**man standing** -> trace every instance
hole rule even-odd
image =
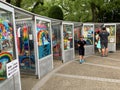
[[[101,43],[102,53],[102,57],[107,56],[108,56],[108,38],[109,34],[106,29],[107,28],[103,27],[101,32],[99,34]]]

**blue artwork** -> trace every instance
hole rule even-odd
[[[30,56],[23,55],[25,56],[19,56],[20,68],[23,69],[35,69],[35,64],[34,55],[28,55]]]
[[[50,50],[51,46],[50,44],[46,44],[48,45],[44,45],[38,46],[39,52],[39,59],[48,55],[51,53],[51,48]]]
[[[50,54],[51,52],[51,46],[49,34],[47,29],[46,25],[42,24],[37,24],[37,32],[38,46],[38,50],[39,56],[38,54],[39,59],[44,57]]]

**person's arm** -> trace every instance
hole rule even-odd
[[[98,42],[100,36],[98,35],[100,34],[96,35],[96,41]]]

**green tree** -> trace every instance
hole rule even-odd
[[[106,1],[102,7],[101,6],[101,11],[99,13],[99,20],[102,22],[120,22],[120,18],[119,20],[120,14],[120,1],[118,0],[109,0],[111,1]]]
[[[43,7],[44,1],[42,0],[37,0],[36,3],[35,1],[32,9],[31,12],[35,12],[35,9],[40,5],[42,5]]]
[[[7,0],[7,2],[12,3],[12,4],[22,8],[28,10],[37,14],[43,15],[44,16],[48,16],[48,11],[52,6],[56,5],[60,7],[62,9],[64,17],[63,15],[63,19],[66,20],[72,21],[87,22],[118,22],[120,21],[119,16],[120,18],[120,0]]]
[[[54,5],[56,6],[52,6],[49,11],[48,14],[49,17],[51,18],[63,20],[63,13],[62,9],[58,6]]]
[[[16,0],[16,5],[17,7],[21,7],[22,0]]]

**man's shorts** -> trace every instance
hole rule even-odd
[[[101,48],[103,49],[104,48],[108,48],[108,43],[106,42],[101,42]]]
[[[79,50],[79,55],[85,56],[84,55],[84,50]]]

